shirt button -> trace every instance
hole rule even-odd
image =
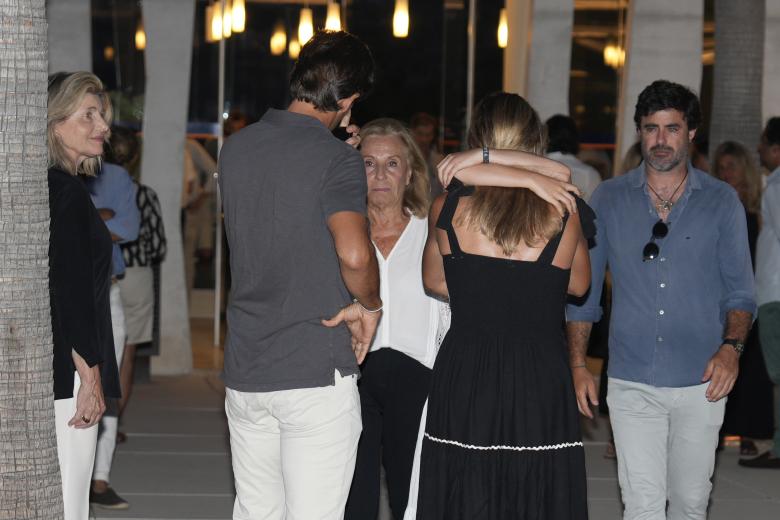
[[[660,288],[665,288],[666,286],[666,284],[664,283],[660,283]]]
[[[663,337],[659,336],[657,338],[657,342],[663,342]]]
[[[666,260],[666,258],[665,257],[661,257],[659,260],[661,261],[659,262],[665,262]]]
[[[660,315],[664,315],[665,311],[662,309],[663,310],[659,310],[659,313]]]

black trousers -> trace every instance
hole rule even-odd
[[[345,520],[375,520],[378,513],[380,490],[380,463],[384,466],[388,489],[390,506],[395,519],[401,520],[406,508],[415,448],[422,410],[429,390],[431,370],[410,357],[390,348],[383,348],[369,354],[362,367],[362,375],[358,386],[361,399],[363,429],[358,448],[355,471],[345,514]]]

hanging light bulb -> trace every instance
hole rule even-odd
[[[221,3],[218,1],[211,5],[211,20],[208,26],[210,29],[210,42],[216,42],[222,39],[223,28]]]
[[[340,8],[339,4],[333,1],[329,1],[327,5],[327,16],[325,25],[325,29],[335,31],[340,31],[341,29]]]
[[[212,21],[214,14],[214,10],[213,5],[209,4],[205,7],[204,23],[205,31],[205,40],[207,43],[211,43],[214,41],[212,37]]]
[[[409,15],[408,0],[396,0],[393,18],[393,35],[398,38],[404,38],[408,36],[409,26]]]
[[[301,48],[301,46],[298,40],[293,38],[289,43],[288,48],[288,54],[291,59],[295,60],[298,58]]]
[[[604,48],[603,53],[603,59],[605,64],[612,68],[617,69],[623,66],[625,62],[625,49],[610,40]]]
[[[222,36],[225,38],[229,38],[232,33],[232,4],[231,0],[226,0],[222,14]]]
[[[233,0],[231,19],[232,21],[232,33],[239,33],[244,32],[245,29],[246,17],[245,0]]]
[[[280,21],[276,26],[270,40],[270,48],[272,55],[278,56],[284,53],[287,47],[287,36],[283,25]]]
[[[304,46],[313,35],[313,16],[311,8],[305,7],[301,9],[298,30],[298,41],[300,46]]]
[[[109,45],[104,48],[103,53],[104,59],[107,61],[111,61],[114,59],[115,55],[115,51],[114,47]]]
[[[146,46],[146,35],[144,30],[143,21],[140,21],[135,34],[135,46],[137,50],[141,51],[145,50]]]
[[[498,46],[501,48],[506,48],[508,43],[508,25],[506,9],[502,8],[500,11],[499,22],[497,33]]]

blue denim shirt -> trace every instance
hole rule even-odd
[[[610,269],[612,280],[612,309],[609,338],[609,376],[659,387],[682,387],[700,384],[707,362],[720,346],[727,312],[733,309],[756,313],[755,292],[744,209],[735,191],[728,185],[688,165],[689,177],[682,195],[673,207],[667,220],[669,232],[665,238],[656,240],[661,252],[654,260],[644,262],[642,252],[659,217],[649,195],[644,164],[624,175],[604,182],[595,191],[590,202],[597,215],[596,245],[590,251],[592,282],[590,294],[582,305],[567,305],[567,321],[597,322],[602,316],[600,301],[606,266]]]
[[[114,210],[114,217],[104,222],[111,233],[122,238],[119,242],[113,242],[112,259],[112,276],[121,276],[125,270],[125,265],[119,244],[137,239],[140,225],[140,213],[135,200],[135,186],[128,172],[120,166],[104,162],[97,176],[88,178],[86,182],[94,205],[97,209],[106,208]]]

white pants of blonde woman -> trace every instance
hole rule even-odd
[[[115,449],[118,426],[118,417],[104,415],[101,421],[93,476],[93,480],[100,480],[108,482]],[[110,302],[113,336],[117,367],[120,368],[124,349],[126,333],[124,316],[119,285],[115,283],[111,286],[110,295]]]
[[[336,373],[334,386],[258,393],[243,392],[227,389],[225,407],[228,420],[236,496],[233,514],[234,520],[342,520],[354,469],[358,442],[362,428],[360,406],[355,375],[343,377]]]
[[[682,388],[659,388],[609,377],[607,398],[618,459],[618,475],[624,506],[624,520],[700,520],[706,519],[719,432],[724,416],[726,398],[714,403],[707,401],[705,394],[709,383]]]
[[[76,413],[76,398],[80,385],[79,375],[75,372],[74,381],[73,398],[55,400],[55,418],[58,455],[63,490],[64,520],[87,520],[89,513],[89,495],[90,479],[94,463],[98,429],[96,426],[84,429],[77,429],[67,425]]]

